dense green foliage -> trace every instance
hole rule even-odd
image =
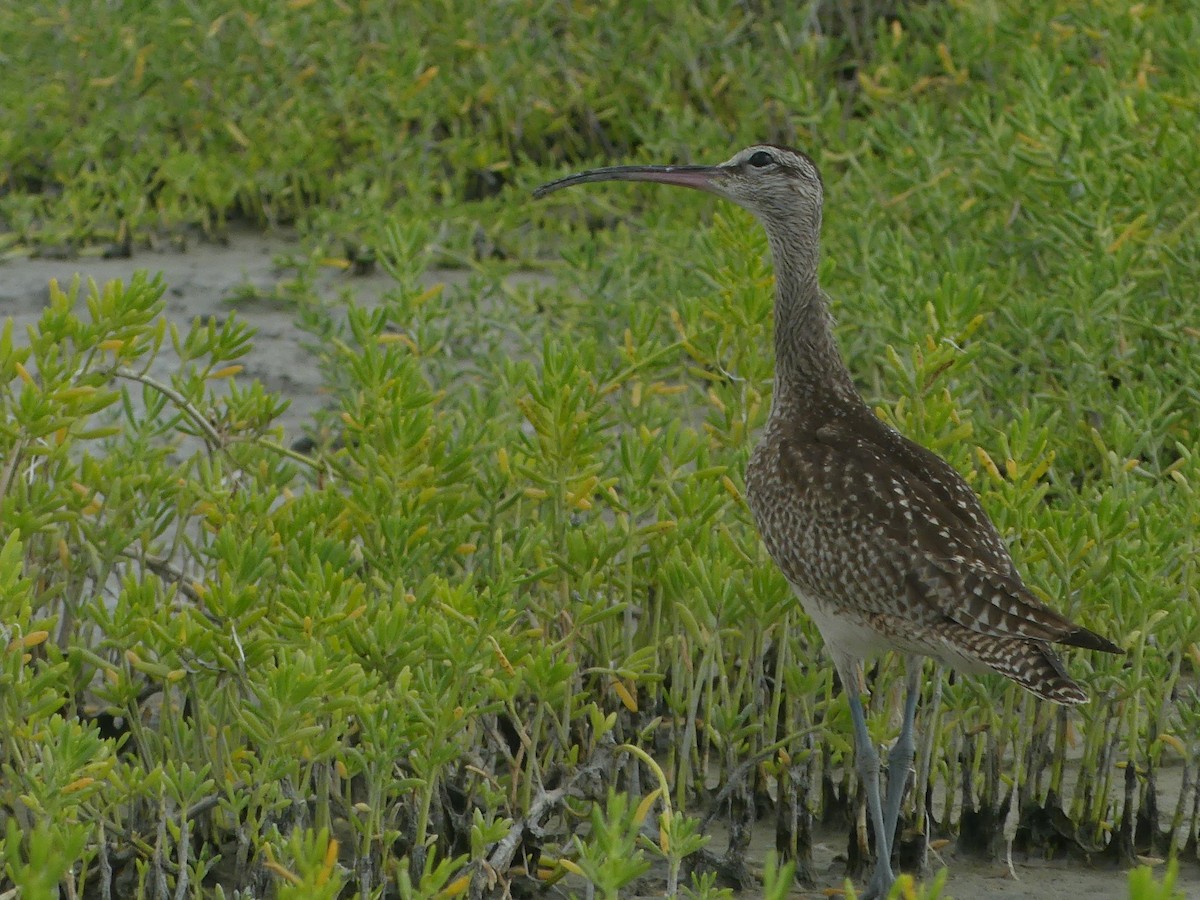
[[[41,4],[0,12],[0,251],[127,250],[196,225],[218,235],[232,217],[297,225],[317,257],[378,258],[396,285],[378,309],[294,292],[326,370],[330,407],[311,453],[297,453],[272,425],[282,402],[238,374],[254,338],[238,320],[169,326],[156,281],[58,291],[31,335],[0,332],[0,882],[40,898],[67,884],[88,896],[262,896],[485,896],[528,877],[615,896],[654,863],[667,885],[707,897],[745,879],[746,827],[761,807],[778,819],[781,850],[807,874],[812,828],[858,809],[845,701],[811,629],[761,548],[741,499],[742,471],[771,398],[771,294],[765,240],[746,215],[687,192],[625,186],[584,189],[533,205],[527,189],[551,175],[598,160],[720,161],[748,142],[767,139],[808,149],[826,174],[824,271],[851,368],[884,417],[951,460],[978,489],[1033,587],[1056,607],[1123,644],[1124,659],[1074,652],[1069,663],[1095,700],[1071,714],[1037,703],[999,679],[927,679],[916,805],[905,816],[917,834],[957,833],[962,851],[1094,852],[1131,865],[1139,854],[1184,856],[1178,880],[1195,876],[1200,725],[1200,598],[1195,575],[1200,510],[1200,335],[1193,310],[1200,277],[1200,148],[1200,14],[1189,4],[959,2],[840,17],[786,4],[711,2],[664,12],[652,4],[293,2]],[[872,727],[888,741],[899,688],[893,659],[873,672]],[[462,289],[425,288],[421,276],[451,260],[474,268]],[[730,822],[730,846],[700,846],[703,814]],[[1187,792],[1164,799],[1160,773],[1182,769]],[[791,869],[771,867],[764,891],[782,897]],[[515,267],[553,268],[551,279],[512,277]]]

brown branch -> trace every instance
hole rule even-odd
[[[571,796],[581,782],[601,775],[610,767],[613,760],[615,742],[611,735],[606,735],[594,753],[590,762],[578,770],[560,786],[548,791],[541,787],[532,801],[526,815],[512,825],[507,835],[498,842],[489,859],[478,867],[472,878],[470,894],[471,900],[480,900],[486,887],[487,871],[502,872],[508,868],[525,834],[540,832],[539,821],[546,815],[561,806],[567,797]]]

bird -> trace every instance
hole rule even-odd
[[[1005,543],[972,489],[949,463],[885,423],[865,403],[837,346],[828,300],[817,279],[825,184],[809,154],[766,142],[749,146],[719,165],[613,166],[580,172],[537,187],[535,198],[578,184],[608,181],[642,181],[685,187],[713,194],[748,210],[765,229],[774,270],[774,383],[770,410],[745,472],[745,496],[763,543],[820,634],[846,695],[853,723],[855,766],[864,787],[876,851],[875,869],[862,897],[886,897],[895,879],[891,859],[900,806],[915,751],[913,730],[920,689],[921,657],[930,657],[963,673],[997,672],[1043,699],[1068,706],[1087,702],[1087,692],[1069,675],[1054,643],[1118,654],[1124,651],[1106,638],[1064,617],[1037,598],[1022,580]],[[880,797],[880,759],[868,733],[862,698],[866,693],[863,664],[890,649],[904,655],[906,691],[900,734],[890,752],[886,803]]]

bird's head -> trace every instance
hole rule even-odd
[[[619,166],[596,169],[575,174],[541,186],[533,192],[539,198],[559,189],[577,184],[610,180],[647,181],[689,187],[718,195],[739,205],[755,215],[771,233],[776,226],[796,226],[819,227],[823,193],[821,176],[812,160],[802,152],[770,144],[758,144],[743,149],[726,162],[710,166]]]

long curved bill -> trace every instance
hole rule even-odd
[[[578,184],[606,181],[646,181],[687,187],[712,193],[720,193],[716,188],[716,182],[723,170],[718,166],[615,166],[590,170],[565,177],[543,185],[534,190],[533,197],[540,198],[560,189]]]

